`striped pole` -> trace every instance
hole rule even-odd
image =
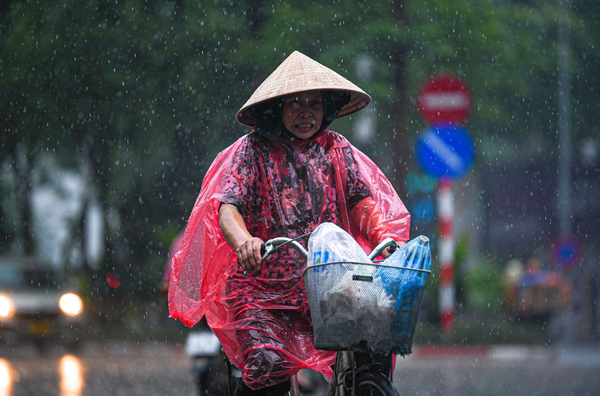
[[[438,214],[440,231],[439,250],[440,275],[439,294],[439,306],[442,331],[446,333],[454,329],[455,294],[454,287],[454,242],[452,232],[452,222],[454,211],[452,187],[450,178],[440,178],[438,186]]]

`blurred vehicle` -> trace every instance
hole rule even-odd
[[[84,308],[82,299],[74,288],[68,286],[60,272],[49,263],[40,259],[20,257],[16,258],[0,258],[0,345],[8,345],[33,340],[36,346],[42,350],[50,341],[71,347],[78,347],[82,338],[81,326],[84,319]]]
[[[510,311],[513,315],[523,318],[542,319],[548,319],[554,314],[566,309],[570,303],[572,295],[572,282],[558,271],[543,269],[539,260],[534,258],[528,261],[525,268],[518,269],[519,262],[512,259],[507,268],[507,277],[509,281],[506,286],[506,297]]]
[[[192,374],[193,374],[197,388],[197,395],[227,395],[229,390],[227,382],[229,378],[224,359],[221,350],[221,345],[218,339],[207,324],[204,317],[197,325],[193,327],[186,337],[185,348],[185,354],[190,358]],[[241,371],[232,366],[232,375],[239,378]]]

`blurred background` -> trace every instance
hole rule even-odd
[[[168,316],[166,295],[161,293],[161,283],[171,244],[185,226],[206,170],[218,152],[251,130],[235,122],[234,115],[259,84],[294,50],[304,53],[357,84],[373,97],[373,103],[361,113],[335,121],[331,128],[345,135],[383,169],[412,213],[412,237],[424,234],[432,239],[435,266],[426,294],[414,343],[485,344],[518,343],[541,345],[561,343],[598,345],[600,276],[600,39],[600,3],[594,0],[555,0],[305,1],[65,0],[4,0],[0,5],[0,247],[2,282],[11,283],[7,267],[34,268],[24,260],[40,261],[63,280],[60,295],[73,291],[83,306],[76,339],[184,342],[188,330]],[[470,110],[462,125],[474,143],[475,159],[466,174],[452,181],[453,200],[454,326],[442,332],[439,302],[439,244],[438,181],[419,166],[414,147],[428,127],[416,101],[425,84],[437,75],[451,75],[461,80],[470,92]],[[41,341],[53,332],[30,322],[22,331]]]

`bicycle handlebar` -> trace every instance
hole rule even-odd
[[[273,253],[279,246],[286,244],[290,244],[303,258],[308,259],[308,253],[301,244],[294,240],[290,238],[282,237],[276,237],[266,242],[261,245],[261,252],[262,260],[266,259],[269,255]]]
[[[388,251],[390,253],[396,252],[395,251],[400,247],[399,245],[395,240],[391,238],[387,238],[378,244],[374,249],[368,256],[371,261],[375,260],[375,258],[381,254],[386,247]]]
[[[291,245],[300,255],[306,259],[308,259],[308,253],[304,247],[299,243],[297,241],[290,238],[282,237],[276,237],[266,242],[261,245],[261,252],[262,260],[266,259],[270,255],[280,246],[287,244]],[[392,238],[387,238],[375,247],[368,257],[372,261],[383,252],[386,247],[391,254],[399,248],[399,244]]]

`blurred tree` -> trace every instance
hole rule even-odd
[[[231,49],[220,45],[220,40],[235,32],[236,20],[233,12],[228,15],[227,8],[215,5],[211,9],[193,4],[185,13],[183,4],[161,1],[107,1],[99,0],[82,3],[70,1],[33,3],[17,1],[2,9],[2,25],[0,93],[4,123],[2,150],[19,172],[17,191],[24,191],[19,199],[23,234],[29,236],[27,215],[31,201],[25,194],[31,186],[27,178],[31,171],[28,166],[39,152],[55,152],[64,165],[83,168],[89,195],[103,206],[107,223],[107,251],[111,254],[104,266],[131,273],[132,284],[139,285],[137,279],[149,257],[163,248],[152,245],[153,235],[174,218],[183,227],[184,219],[183,197],[188,205],[190,190],[198,190],[206,148],[220,137],[202,133],[203,127],[215,130],[224,129],[218,107],[229,100],[231,93],[219,88],[226,85],[225,70],[231,67],[225,56]],[[179,187],[177,183],[192,185],[192,189]],[[175,180],[173,185],[164,179]]]
[[[29,236],[27,179],[33,159],[41,152],[55,153],[65,166],[80,168],[85,176],[89,198],[101,203],[107,224],[107,257],[102,270],[124,271],[122,287],[142,297],[154,291],[168,246],[161,241],[184,226],[204,173],[218,151],[249,130],[235,123],[234,115],[258,84],[293,50],[300,51],[344,75],[371,94],[377,106],[379,123],[369,153],[380,163],[397,186],[403,186],[388,159],[397,155],[398,145],[391,146],[399,95],[405,95],[403,126],[396,126],[408,169],[416,167],[409,155],[423,124],[414,105],[417,92],[426,79],[442,70],[458,74],[472,87],[475,106],[467,125],[477,142],[480,161],[495,161],[507,155],[555,146],[556,47],[557,5],[539,0],[400,1],[403,25],[390,2],[357,0],[341,2],[260,0],[203,2],[151,0],[37,0],[11,0],[0,4],[0,113],[2,121],[1,159],[20,166],[20,198],[22,231]],[[600,10],[595,0],[574,0],[572,20],[572,55],[575,66],[573,89],[575,120],[574,133],[581,136],[599,125],[600,29],[595,18]],[[370,81],[362,81],[356,66],[358,54],[368,54],[374,61],[374,74]],[[354,117],[337,121],[332,128],[350,134]],[[402,52],[404,88],[398,86],[399,48]],[[540,138],[524,145],[524,134]]]
[[[435,0],[426,2],[412,2],[410,9],[414,52],[409,65],[410,84],[420,84],[431,75],[441,71],[456,73],[464,79],[473,91],[475,106],[468,122],[468,128],[479,144],[479,158],[487,162],[500,161],[520,155],[532,155],[539,151],[551,151],[556,147],[558,70],[557,32],[559,3],[536,0],[493,1],[469,1],[449,2],[445,0]],[[574,69],[572,91],[574,116],[573,134],[577,137],[587,134],[598,125],[598,70],[597,66],[600,40],[597,18],[598,2],[581,0],[573,2],[571,21],[572,62]],[[419,88],[413,85],[414,92]]]

